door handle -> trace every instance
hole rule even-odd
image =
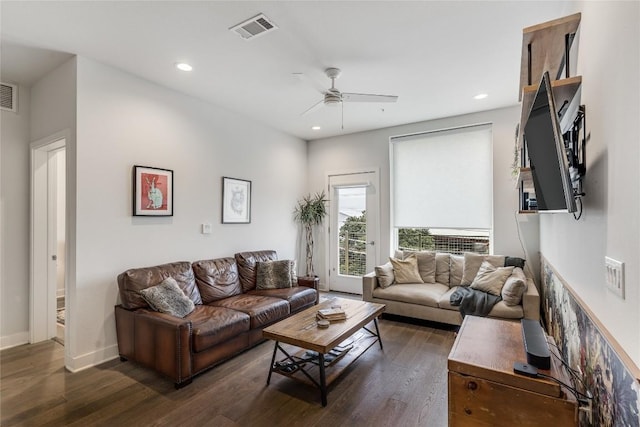
[[[51,258],[54,262],[55,261],[57,260],[57,255],[52,255]]]
[[[372,246],[376,245],[375,244],[375,241],[370,241],[368,244]]]

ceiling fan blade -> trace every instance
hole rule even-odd
[[[352,93],[342,93],[342,100],[345,102],[374,102],[385,103],[396,102],[399,96],[387,95],[366,94]]]
[[[323,94],[325,93],[327,89],[320,84],[303,73],[292,73],[293,76],[300,81],[312,87],[319,92]]]
[[[302,113],[301,116],[304,116],[313,112],[320,108],[324,103],[324,99],[323,99],[318,102]]]

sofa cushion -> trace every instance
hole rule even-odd
[[[197,261],[192,264],[196,282],[204,304],[243,293],[239,281],[237,265],[233,257],[227,257],[218,259]]]
[[[436,266],[435,281],[442,284],[449,285],[450,279],[450,253],[436,253],[435,260],[436,258]]]
[[[464,263],[464,257],[460,255],[456,255],[450,254],[450,279],[449,283],[450,287],[459,286],[461,282],[463,273]]]
[[[245,313],[250,316],[250,325],[251,329],[261,328],[286,317],[290,312],[290,307],[287,300],[260,295],[242,294],[212,302],[210,305],[227,308]]]
[[[436,283],[436,256],[435,252],[431,251],[403,251],[403,258],[405,258],[411,254],[415,254],[417,260],[419,273],[424,283]]]
[[[442,309],[450,310],[455,311],[459,311],[460,306],[455,306],[451,305],[450,298],[451,300],[451,294],[452,294],[458,289],[458,285],[450,288],[449,287],[448,291],[443,294],[438,301],[438,307]]]
[[[411,254],[402,260],[394,258],[390,258],[390,261],[393,267],[395,280],[397,284],[416,283],[424,283],[419,273],[416,254]]]
[[[202,304],[201,296],[195,282],[194,274],[190,262],[176,262],[150,267],[130,269],[117,276],[120,297],[123,307],[130,310],[149,306],[140,293],[141,290],[158,284],[168,277],[172,277],[186,296],[190,298],[195,305]]]
[[[502,289],[501,294],[503,300],[507,306],[519,305],[522,301],[522,297],[527,288],[527,281],[523,271],[521,268],[515,267],[510,277],[506,281]]]
[[[385,288],[395,283],[395,279],[393,266],[391,262],[387,262],[386,264],[379,266],[375,266],[375,273],[378,283],[380,287]]]
[[[504,266],[505,257],[503,256],[475,254],[477,253],[464,252],[464,262],[462,279],[460,283],[463,286],[469,286],[474,280],[483,261],[487,261],[492,265],[496,267],[500,267]]]
[[[242,333],[250,330],[250,316],[242,312],[221,307],[217,307],[208,305],[200,305],[186,318],[192,322],[193,348],[194,353],[209,349],[213,346],[233,338]]]
[[[524,311],[522,305],[510,306],[506,305],[504,301],[499,301],[492,309],[490,313],[489,312],[489,317],[503,318],[508,319],[520,319],[524,317]]]
[[[256,289],[273,289],[290,288],[297,285],[296,268],[296,262],[293,260],[275,260],[271,261],[261,261],[256,263]]]
[[[159,312],[169,314],[176,317],[183,318],[194,310],[195,306],[193,302],[183,292],[178,285],[174,278],[168,277],[159,284],[142,290],[140,292],[142,296],[152,309]]]
[[[501,292],[506,280],[512,273],[514,269],[514,266],[504,267],[495,267],[487,261],[483,261],[476,276],[470,286],[470,288],[480,290],[496,296],[501,296]]]
[[[304,307],[313,305],[316,300],[316,290],[308,287],[300,286],[289,288],[258,290],[249,291],[248,294],[253,295],[272,297],[286,300],[289,304],[291,313],[297,311]]]
[[[500,301],[495,304],[489,314],[490,317],[513,319],[520,319],[524,317],[524,313],[522,305],[510,306],[506,305],[504,301]],[[451,294],[455,292],[458,287],[453,287],[441,296],[438,302],[438,308],[455,311],[459,311],[460,307],[451,305],[450,300]]]
[[[275,260],[277,259],[277,255],[275,251],[271,250],[263,250],[261,251],[256,251],[236,253],[235,257],[239,273],[241,286],[244,292],[255,289],[256,287],[257,271],[256,266],[257,262]]]
[[[387,288],[375,288],[373,292],[373,297],[383,299],[428,306],[431,307],[438,307],[438,302],[445,293],[449,291],[449,286],[436,283],[415,283],[413,284],[396,284]]]

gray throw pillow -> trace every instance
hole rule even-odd
[[[375,273],[378,281],[379,287],[386,288],[392,285],[395,281],[393,266],[390,261],[385,264],[380,266],[375,266]]]
[[[152,310],[182,318],[186,316],[194,310],[195,306],[192,300],[186,296],[172,277],[168,277],[159,284],[139,291]]]
[[[296,262],[293,260],[276,260],[272,261],[257,262],[256,285],[256,289],[275,289],[290,288],[297,285],[296,268]]]
[[[528,286],[525,274],[521,268],[515,267],[510,277],[506,281],[501,292],[502,298],[507,306],[514,306],[520,304]]]

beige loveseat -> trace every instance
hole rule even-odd
[[[394,278],[394,272],[391,263],[376,267],[376,271],[363,276],[363,301],[382,303],[386,305],[385,313],[457,325],[462,324],[462,316],[458,306],[452,306],[450,300],[452,294],[462,285],[471,285],[478,271],[478,267],[484,260],[496,267],[523,264],[522,259],[494,255],[490,256],[467,253],[463,255],[453,255],[426,251],[415,253],[418,263],[419,274],[424,283],[397,283]],[[522,292],[521,299],[517,296],[507,299],[512,305],[507,304],[506,300],[500,300],[491,309],[488,316],[515,320],[524,318],[540,320],[540,298],[534,282],[520,270],[525,284],[521,286]],[[395,259],[404,259],[410,252],[396,251]]]

